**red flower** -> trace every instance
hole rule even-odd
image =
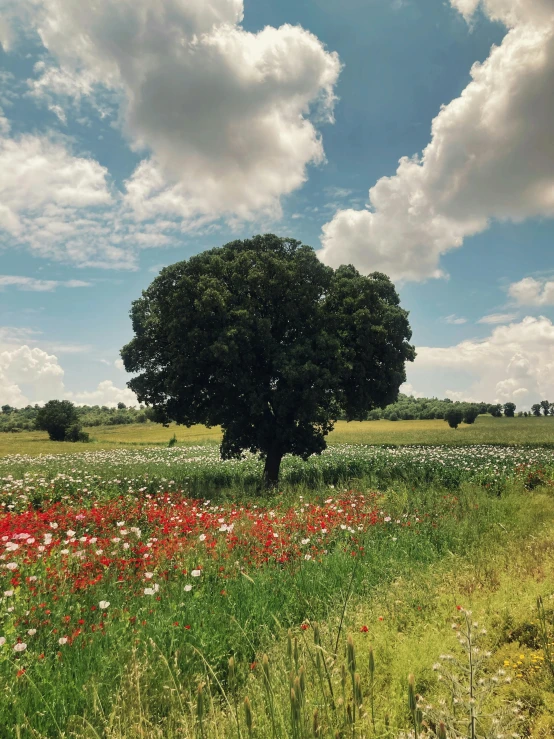
[[[309,624],[305,623],[301,624],[301,629],[303,630],[307,630],[309,628]]]
[[[360,632],[365,633],[369,632],[367,631],[369,630],[367,625],[363,625],[360,629]]]

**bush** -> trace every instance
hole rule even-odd
[[[479,414],[479,409],[474,406],[470,406],[466,408],[463,414],[463,422],[467,424],[473,424],[475,421]]]
[[[51,441],[64,441],[70,428],[78,423],[78,415],[74,404],[67,400],[62,401],[56,400],[51,400],[46,403],[43,408],[38,411],[35,423],[37,429],[47,431]]]
[[[450,427],[456,429],[463,419],[463,414],[461,410],[455,407],[451,407],[445,412],[444,416],[444,420],[447,421]]]
[[[398,421],[398,415],[394,412],[392,413],[391,413],[388,419],[388,420],[393,421]]]
[[[83,431],[81,426],[77,423],[74,423],[67,431],[65,437],[65,441],[76,442],[81,442],[85,443],[89,442],[90,438],[88,433]]]

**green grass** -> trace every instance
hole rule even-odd
[[[31,662],[24,677],[14,678],[16,667],[9,659],[0,664],[0,725],[19,728],[22,737],[76,736],[109,739],[165,739],[238,736],[233,714],[237,708],[242,737],[248,736],[243,707],[244,696],[251,698],[257,739],[269,739],[273,732],[261,664],[264,651],[269,655],[278,736],[295,736],[290,717],[286,628],[291,626],[299,645],[299,663],[307,668],[308,695],[303,721],[308,728],[316,705],[327,737],[348,727],[345,704],[332,711],[327,686],[320,683],[313,663],[313,622],[320,621],[325,654],[337,701],[341,694],[340,665],[344,663],[344,645],[348,632],[354,636],[365,701],[365,717],[359,717],[355,736],[373,736],[369,720],[367,650],[372,641],[377,661],[377,736],[394,738],[410,723],[405,709],[407,672],[416,672],[419,689],[431,700],[441,693],[431,668],[442,652],[456,649],[451,627],[458,603],[475,611],[474,618],[491,631],[484,644],[493,651],[492,663],[497,666],[523,649],[507,632],[533,622],[533,599],[540,593],[550,605],[553,593],[554,499],[548,489],[530,493],[515,485],[500,498],[490,496],[480,487],[465,485],[459,490],[455,517],[441,516],[440,525],[400,530],[396,540],[374,533],[366,541],[366,552],[356,567],[348,549],[339,548],[321,564],[307,563],[299,568],[262,567],[227,581],[222,599],[218,579],[209,577],[184,613],[182,587],[168,579],[162,603],[153,600],[137,614],[141,629],[130,628],[123,594],[118,595],[116,582],[104,581],[99,592],[80,597],[61,591],[50,619],[54,625],[107,594],[111,603],[109,631],[90,646],[63,648],[63,657]],[[503,701],[525,696],[535,707],[528,724],[547,721],[553,698],[545,672],[525,680],[514,690],[503,689]],[[408,510],[444,511],[439,489],[398,489],[388,491],[386,504],[394,516]],[[184,617],[195,625],[192,639],[177,636],[172,624]],[[196,708],[197,684],[205,683],[204,713],[200,729]],[[229,685],[226,662],[232,653],[236,660],[236,683]],[[301,624],[312,623],[312,630],[302,631]],[[345,693],[348,702],[352,690],[347,682]],[[313,736],[306,727],[298,737]],[[385,714],[392,732],[385,734]],[[341,648],[333,657],[336,638]],[[369,633],[359,632],[367,624]]]
[[[473,425],[461,425],[454,431],[442,420],[406,421],[392,421],[338,422],[335,429],[328,437],[328,444],[385,444],[468,445],[477,444],[554,445],[554,417],[526,418],[494,418],[490,416],[480,416]],[[94,427],[87,429],[93,440],[92,447],[100,449],[110,449],[127,446],[165,445],[175,433],[179,444],[218,444],[221,439],[220,428],[207,429],[203,426],[184,427],[173,424],[167,428],[157,424],[148,423],[119,426]],[[18,453],[29,455],[61,453],[76,453],[82,446],[64,442],[49,442],[46,432],[0,433],[0,457]]]

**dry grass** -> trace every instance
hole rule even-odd
[[[329,444],[428,444],[432,445],[513,444],[554,444],[554,417],[528,418],[493,418],[489,416],[480,416],[472,426],[463,424],[456,430],[450,429],[443,420],[388,421],[338,422],[335,429],[328,438]],[[102,449],[116,448],[122,446],[167,444],[174,433],[179,444],[214,444],[220,442],[221,434],[219,427],[209,429],[199,425],[188,428],[172,424],[167,428],[157,424],[150,423],[119,426],[102,426],[88,429],[95,448]],[[45,432],[0,433],[0,456],[11,454],[35,454],[76,452],[84,447],[72,443],[50,442]]]

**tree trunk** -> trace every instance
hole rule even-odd
[[[272,488],[277,487],[278,483],[280,466],[283,455],[281,447],[278,443],[273,443],[269,449],[266,456],[263,481],[266,488]]]

